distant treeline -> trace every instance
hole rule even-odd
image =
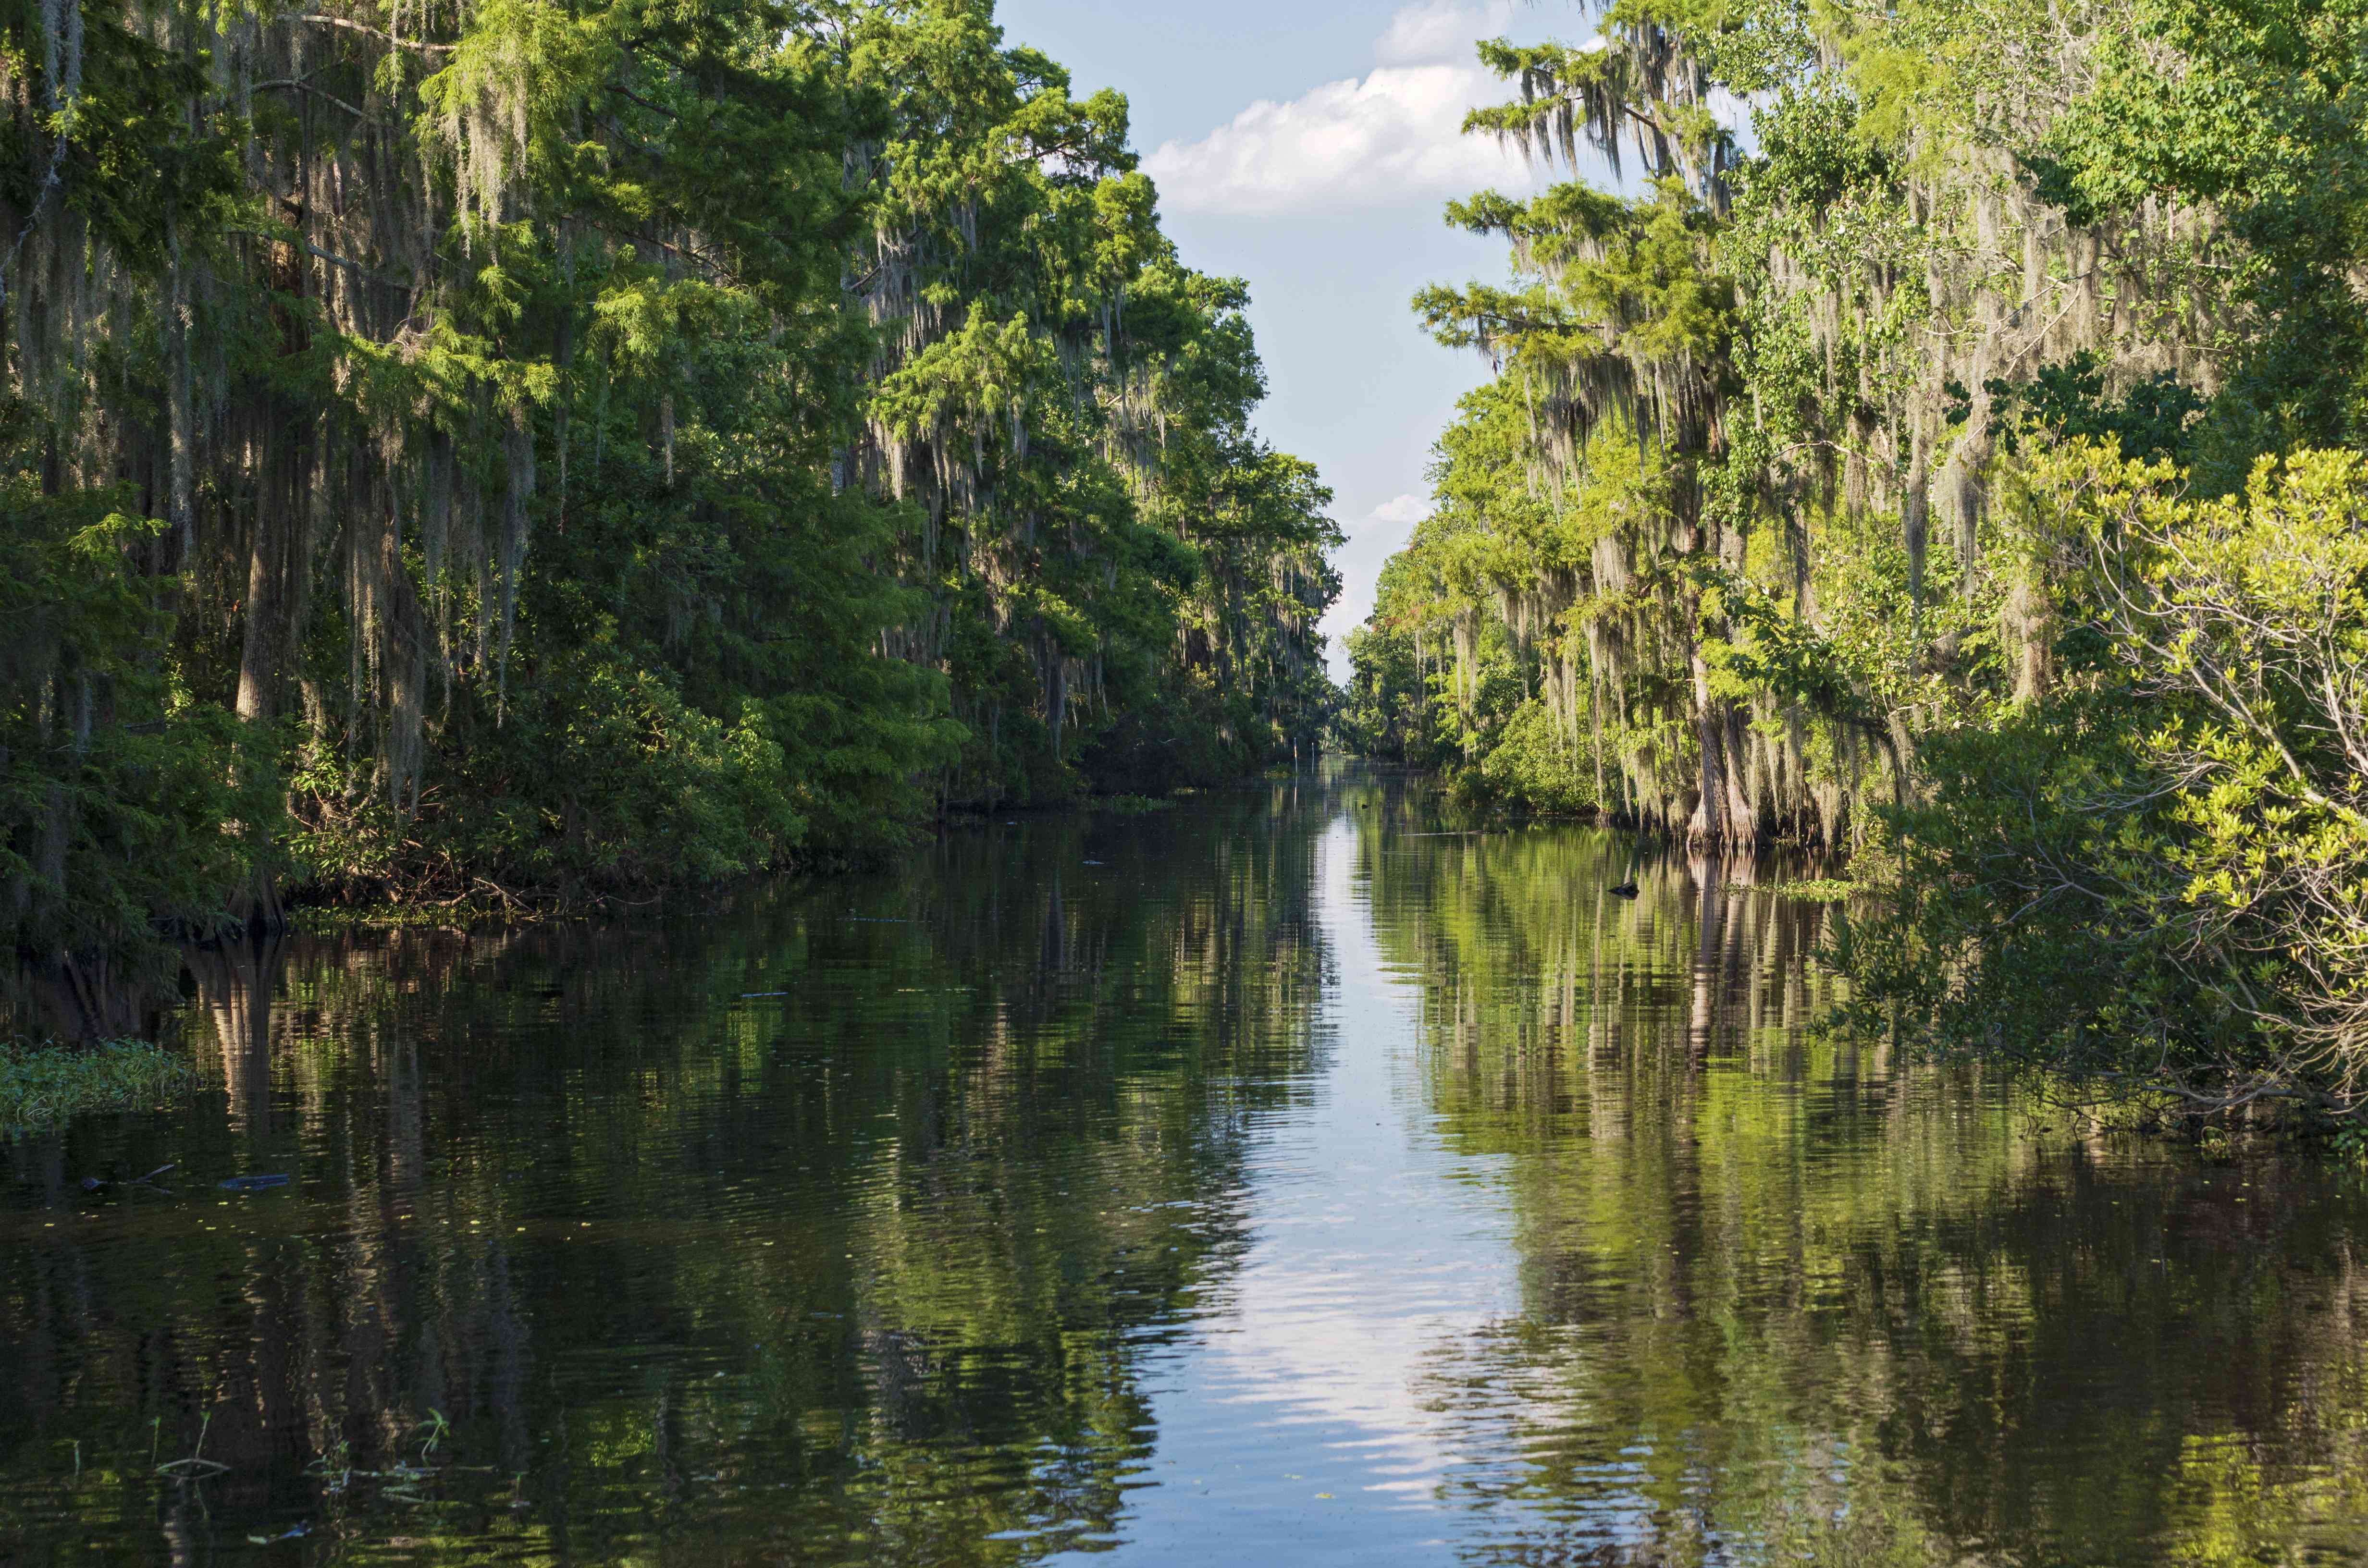
[[[1308,464],[1265,447],[1248,423],[1265,387],[1238,283],[1190,271],[1164,235],[1116,94],[1076,97],[1059,64],[1002,38],[989,0],[761,0],[728,7],[597,0],[214,7],[40,0],[0,12],[0,917],[74,1030],[114,1028],[167,932],[207,937],[276,918],[291,887],[344,896],[509,902],[734,874],[890,845],[944,809],[1159,790],[1310,754],[1328,713],[1315,622],[1335,595],[1327,494]]]
[[[1416,310],[1438,339],[1488,354],[1497,368],[1438,446],[1435,512],[1384,573],[1375,616],[1355,637],[1346,731],[1360,749],[1446,769],[1467,796],[1611,815],[1732,848],[1779,838],[1854,852],[1888,912],[1850,943],[1863,1005],[1882,1025],[2209,1110],[2277,1097],[2347,1114],[2362,1105],[2368,1052],[2368,12],[2346,0],[1641,0],[1611,7],[1586,45],[1481,46],[1519,98],[1466,122],[1553,166],[1601,158],[1625,176],[1615,193],[1575,180],[1523,200],[1486,192],[1450,207],[1451,223],[1508,242],[1509,281],[1426,290]]]

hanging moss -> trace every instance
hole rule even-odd
[[[858,853],[894,842],[950,801],[1070,796],[1099,778],[1144,791],[1314,749],[1327,707],[1315,623],[1332,597],[1326,491],[1248,426],[1264,387],[1238,285],[1190,273],[1161,233],[1116,95],[1075,96],[1057,64],[1008,44],[982,3],[677,12],[519,0],[240,11],[43,5],[0,17],[0,312],[9,396],[0,415],[0,467],[31,501],[11,539],[28,552],[26,653],[0,668],[17,943],[52,971],[154,960],[160,932],[277,920],[285,887],[331,898],[560,899]],[[177,801],[151,836],[171,894],[123,876],[89,826],[151,805],[120,774],[91,777],[131,725],[154,726],[189,768],[216,770],[238,802]],[[140,680],[81,673],[120,599],[148,614],[110,654]],[[37,923],[65,904],[89,915],[54,949]]]
[[[1551,167],[1594,155],[1640,164],[1644,193],[1620,197],[1571,182],[1523,201],[1487,192],[1449,207],[1451,223],[1508,241],[1509,283],[1424,290],[1415,308],[1435,337],[1489,356],[1499,380],[1442,447],[1441,528],[1418,536],[1412,551],[1438,567],[1400,579],[1411,597],[1383,603],[1375,635],[1430,614],[1503,624],[1525,690],[1576,688],[1557,661],[1585,646],[1590,744],[1608,749],[1621,779],[1603,805],[1718,843],[1788,837],[1843,847],[1865,820],[1859,808],[1913,787],[1917,736],[2044,693],[2055,621],[2023,538],[1998,522],[1995,493],[2012,469],[2017,431],[2050,417],[2032,392],[2067,363],[2089,366],[2101,396],[2177,383],[2195,410],[2220,392],[2256,323],[2239,290],[2250,253],[2214,202],[2163,186],[2111,204],[2079,198],[2044,149],[2090,146],[2094,97],[2120,64],[2100,13],[2044,22],[2027,12],[1935,1],[1890,8],[1618,6],[1588,47],[1482,45],[1481,55],[1520,96],[1466,122]],[[1460,656],[1450,694],[1469,751],[1502,721],[1473,710],[1479,675]],[[1603,476],[1613,457],[1657,475],[1652,487],[1607,506]],[[1714,106],[1759,94],[1749,153]],[[1577,641],[1542,642],[1555,614]],[[1459,619],[1459,652],[1486,640]]]

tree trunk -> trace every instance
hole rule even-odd
[[[280,508],[267,501],[256,507],[252,528],[242,653],[235,703],[240,719],[263,722],[276,716],[281,648],[285,636],[282,592]]]
[[[170,295],[165,319],[169,463],[168,523],[180,546],[180,564],[185,571],[194,566],[196,517],[194,392],[190,346],[191,315],[189,282],[176,233],[171,237]]]
[[[1742,711],[1733,699],[1713,697],[1709,688],[1709,669],[1699,645],[1691,658],[1696,705],[1695,725],[1701,756],[1700,793],[1687,834],[1691,842],[1744,846],[1758,843],[1760,826],[1744,778],[1748,757]]]

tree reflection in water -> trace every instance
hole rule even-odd
[[[414,931],[195,955],[197,1051],[227,1088],[191,1113],[87,1126],[8,1150],[16,1185],[0,1270],[0,1558],[129,1560],[232,1555],[302,1522],[367,1554],[397,1540],[410,1557],[620,1556],[678,1534],[825,1562],[1009,1560],[1115,1527],[1124,1479],[1154,1440],[1135,1377],[1144,1331],[1176,1323],[1238,1243],[1241,1151],[1252,1119],[1306,1093],[1321,954],[1307,902],[1320,811],[1295,812],[1285,786],[1178,817],[1079,820],[955,835],[894,876],[756,893],[689,918],[481,932]],[[140,1171],[176,1161],[174,1194],[79,1190],[81,1174]],[[150,1460],[191,1453],[203,1423],[203,1455],[229,1468],[202,1485],[159,1483]],[[215,1179],[264,1168],[298,1174],[286,1193],[233,1199]]]
[[[2094,1136],[2006,1085],[1896,1062],[1885,1047],[1822,1032],[1837,983],[1815,959],[1844,909],[1752,888],[1754,867],[1646,855],[1634,903],[1608,896],[1635,851],[1618,835],[1565,830],[1446,839],[1421,855],[1369,830],[1359,846],[1378,934],[1393,964],[1420,976],[1425,1093],[1451,1148],[1499,1160],[1521,1271],[1521,1312],[1440,1361],[1430,1394],[1466,1419],[1463,1558],[1484,1562],[2245,1562],[2368,1552],[2368,1282],[2360,1268],[2361,1186],[2289,1152],[2207,1165],[2161,1147]]]
[[[1398,1056],[1406,1170],[1470,1186],[1501,1220],[1504,1309],[1434,1332],[1385,1283],[1424,1240],[1380,1214],[1363,1321],[1415,1324],[1403,1415],[1446,1460],[1423,1489],[1337,1486],[1323,1540],[1337,1561],[1538,1563],[2227,1562],[2355,1556],[2368,1540],[2360,1184],[2276,1151],[2218,1165],[2066,1130],[2002,1085],[1909,1066],[1820,1029],[1839,983],[1815,958],[1845,911],[1769,890],[1788,867],[1699,863],[1593,829],[1462,824],[1412,785],[1347,772],[1133,817],[1042,820],[952,834],[887,875],[753,892],[660,918],[464,933],[419,930],[194,954],[190,1039],[219,1088],[181,1113],[96,1120],[8,1146],[0,1209],[0,1560],[23,1563],[281,1561],[1002,1563],[1126,1542],[1167,1450],[1215,1449],[1275,1477],[1300,1471],[1310,1432],[1240,1401],[1174,1402],[1236,1319],[1256,1257],[1304,1243],[1258,1223],[1289,1180],[1306,1213],[1350,1212],[1364,1197],[1320,1140],[1347,1052]],[[1342,987],[1362,986],[1401,1036],[1355,1039],[1334,1021]],[[1340,973],[1340,921],[1368,925],[1383,972]],[[174,1163],[169,1191],[79,1185]],[[290,1187],[235,1197],[219,1179],[281,1171]],[[202,1441],[211,1480],[158,1476]]]

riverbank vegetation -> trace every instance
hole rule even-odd
[[[156,1108],[196,1088],[199,1075],[183,1055],[145,1040],[101,1041],[83,1049],[36,1048],[0,1042],[0,1136],[59,1126],[77,1115]]]
[[[2049,8],[1941,0],[1880,6],[1645,0],[1611,8],[1587,44],[1482,48],[1519,97],[1466,125],[1567,172],[1607,164],[1619,178],[1454,203],[1449,222],[1507,242],[1509,281],[1426,290],[1416,310],[1440,341],[1486,353],[1498,368],[1438,445],[1435,511],[1384,574],[1376,615],[1356,639],[1347,723],[1363,750],[1451,768],[1464,792],[1616,816],[1730,849],[1780,838],[1852,853],[1888,912],[1852,932],[1861,1005],[1878,1027],[2215,1111],[2278,1098],[2339,1116],[2361,1108],[2368,1057],[2368,479],[2362,252],[2368,13],[2327,0],[2096,0]]]
[[[1315,624],[1334,594],[1326,493],[1310,465],[1267,447],[1248,421],[1265,388],[1238,282],[1192,272],[1164,235],[1116,94],[1079,92],[1058,63],[1003,38],[988,0],[776,0],[719,10],[624,0],[501,0],[456,7],[43,4],[0,17],[0,920],[30,972],[11,1009],[72,1036],[123,1034],[168,963],[158,936],[211,938],[277,924],[289,896],[513,904],[830,859],[898,841],[941,811],[1159,790],[1311,753],[1327,708]]]

